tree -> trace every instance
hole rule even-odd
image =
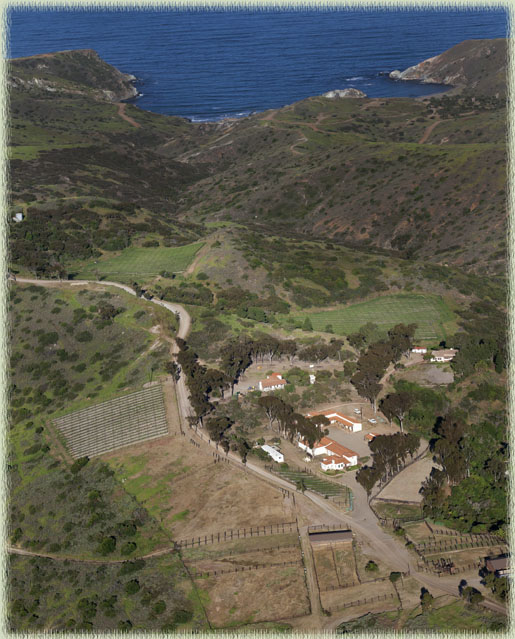
[[[233,422],[226,416],[220,416],[207,419],[205,426],[210,438],[217,442],[220,442],[224,436],[225,432],[230,428]]]
[[[290,363],[293,362],[297,352],[297,344],[295,340],[283,340],[280,344],[280,350],[281,354],[286,356],[289,359]]]
[[[408,413],[414,402],[413,398],[407,391],[401,391],[401,392],[389,394],[381,402],[381,410],[391,423],[393,417],[397,417],[399,421],[401,432],[403,432],[403,422],[407,413]]]
[[[302,328],[302,330],[309,332],[309,331],[313,331],[313,327],[309,317],[306,316]]]
[[[382,385],[378,383],[376,373],[361,370],[354,374],[350,381],[355,386],[356,390],[360,396],[370,401],[373,407],[374,413],[376,412],[376,402],[378,394],[382,389]]]
[[[373,487],[378,480],[380,476],[379,472],[377,468],[365,466],[358,471],[356,475],[356,479],[359,484],[365,489],[367,493],[367,497],[369,497]]]
[[[421,596],[420,598],[422,610],[425,612],[429,611],[432,608],[434,599],[433,595],[426,589],[422,587],[421,592]]]
[[[401,323],[393,327],[388,333],[389,341],[393,349],[395,359],[399,360],[402,354],[408,355],[412,347],[412,342],[417,326],[416,324],[405,325]]]
[[[472,604],[476,604],[481,602],[484,598],[480,591],[473,587],[469,586],[465,586],[465,587],[461,589],[460,593],[462,597],[467,603]]]
[[[70,471],[74,474],[75,474],[79,473],[82,468],[89,462],[89,457],[85,456],[80,458],[79,458],[74,462],[70,468]]]
[[[378,571],[378,567],[377,563],[372,560],[369,560],[366,565],[365,568],[366,571],[370,572],[374,572]]]

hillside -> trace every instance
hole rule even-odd
[[[191,242],[207,234],[205,223],[229,220],[253,225],[261,231],[326,239],[349,248],[387,251],[400,257],[453,265],[484,275],[505,276],[506,188],[505,102],[500,97],[479,93],[437,96],[430,99],[338,99],[312,97],[286,107],[237,120],[197,124],[181,118],[156,115],[129,104],[113,102],[132,90],[131,80],[100,60],[93,51],[64,52],[11,61],[11,169],[12,211],[26,214],[23,225],[12,225],[12,262],[34,269],[70,260],[70,246],[80,245],[85,258],[151,240],[176,244]],[[502,76],[500,41],[482,41],[474,59],[489,78]],[[27,232],[39,241],[28,249]],[[469,65],[462,64],[462,76],[470,79]]]
[[[8,86],[37,96],[46,93],[62,95],[87,95],[94,98],[112,100],[121,100],[135,97],[138,92],[131,83],[137,78],[129,74],[122,73],[102,60],[95,51],[86,49],[49,53],[10,60]]]
[[[404,80],[417,80],[426,83],[433,83],[446,84],[475,95],[494,95],[498,96],[506,96],[507,49],[506,39],[495,39],[493,40],[468,40],[460,43],[443,53],[421,62],[403,71],[393,71],[390,75],[391,79]]]

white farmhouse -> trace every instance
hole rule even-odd
[[[267,445],[263,445],[262,444],[261,449],[268,453],[271,458],[275,461],[279,463],[280,463],[284,462],[284,458],[283,454],[278,451],[277,449],[271,446]]]
[[[258,389],[265,392],[270,391],[282,389],[287,383],[279,373],[273,373],[265,379],[258,382]]]
[[[333,440],[327,437],[323,437],[319,442],[315,444],[311,449],[306,441],[299,440],[298,446],[313,456],[322,455],[326,455],[321,463],[322,470],[335,469],[342,469],[350,466],[354,466],[358,464],[358,454]]]
[[[432,356],[430,360],[432,362],[446,362],[450,361],[454,358],[458,351],[451,348],[452,349],[432,350]]]

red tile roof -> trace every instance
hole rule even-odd
[[[270,378],[265,380],[261,380],[260,382],[263,387],[280,386],[286,385],[287,381],[283,379],[279,379],[276,377],[272,378]]]

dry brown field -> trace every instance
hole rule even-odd
[[[264,621],[276,621],[308,615],[311,611],[302,567],[288,566],[283,568],[273,567],[259,570],[221,575],[195,580],[205,604],[206,613],[212,626],[228,628]]]
[[[176,433],[158,440],[137,444],[108,454],[103,457],[123,483],[126,490],[131,494],[159,520],[175,540],[212,534],[232,529],[253,527],[295,521],[295,513],[292,501],[283,496],[281,492],[247,472],[225,461],[215,462],[212,451],[197,447],[190,442],[190,436],[187,431],[184,436]]]

